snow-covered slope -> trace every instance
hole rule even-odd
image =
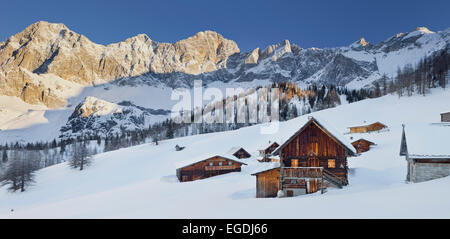
[[[348,132],[347,127],[366,121],[380,121],[389,126],[389,130],[380,133],[344,135],[356,139],[363,137],[378,144],[359,157],[349,158],[349,186],[342,189],[329,189],[327,193],[279,199],[255,199],[255,178],[249,174],[273,166],[269,164],[256,162],[257,150],[271,140],[280,141],[289,137],[309,115],[281,123],[279,132],[274,135],[261,135],[259,125],[232,131],[199,135],[163,141],[158,145],[147,144],[96,155],[93,164],[84,171],[71,170],[66,163],[39,170],[36,177],[36,184],[23,193],[7,193],[4,187],[0,189],[0,218],[92,218],[272,218],[417,218],[450,218],[450,191],[444,190],[450,186],[450,177],[417,184],[405,184],[406,162],[399,154],[402,123],[439,122],[441,112],[450,110],[450,92],[437,89],[430,96],[397,97],[392,95],[339,106],[311,114],[328,121],[331,126],[341,133]],[[252,154],[252,158],[244,160],[247,164],[240,173],[233,173],[187,183],[178,183],[174,172],[180,162],[209,153],[225,153],[233,146],[242,146]],[[175,151],[174,145],[187,146],[183,151]]]

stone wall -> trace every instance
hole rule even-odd
[[[413,163],[412,168],[411,177],[411,181],[416,182],[422,182],[434,179],[445,177],[450,175],[450,164],[436,163]]]

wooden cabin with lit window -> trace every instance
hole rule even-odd
[[[249,158],[251,157],[250,153],[247,152],[244,148],[240,147],[232,147],[228,152],[229,155],[233,155],[235,157],[239,159],[244,159]]]
[[[279,177],[278,185],[282,195],[287,196],[295,196],[305,194],[313,193],[331,186],[340,188],[348,184],[348,175],[347,156],[356,156],[356,151],[352,146],[343,136],[315,118],[310,117],[291,137],[273,152],[274,155],[279,155],[280,160]],[[257,181],[257,196],[276,196],[271,188],[276,181],[276,177],[256,173]]]
[[[209,157],[200,161],[189,164],[176,170],[176,174],[179,181],[182,182],[192,181],[233,172],[241,172],[241,166],[246,164],[223,156],[215,155],[217,156]]]
[[[357,140],[353,142],[352,143],[353,147],[355,148],[357,153],[359,154],[360,153],[369,151],[371,146],[376,144],[372,142],[361,138],[362,139]]]

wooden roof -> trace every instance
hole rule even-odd
[[[272,154],[275,155],[279,154],[280,150],[283,148],[293,140],[308,126],[313,123],[317,125],[320,129],[333,139],[339,144],[344,147],[351,156],[356,156],[357,154],[353,146],[345,143],[342,138],[339,137],[336,132],[332,133],[323,126],[316,118],[312,117],[310,117],[310,119],[296,132],[286,141],[276,149],[274,151]]]

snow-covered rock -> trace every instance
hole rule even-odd
[[[127,131],[142,130],[147,128],[152,123],[166,119],[169,112],[165,110],[155,110],[137,106],[128,101],[121,102],[117,104],[109,102],[93,97],[86,97],[84,101],[77,106],[65,125],[60,130],[62,139],[75,138],[82,135],[98,135],[102,137],[115,135]]]

